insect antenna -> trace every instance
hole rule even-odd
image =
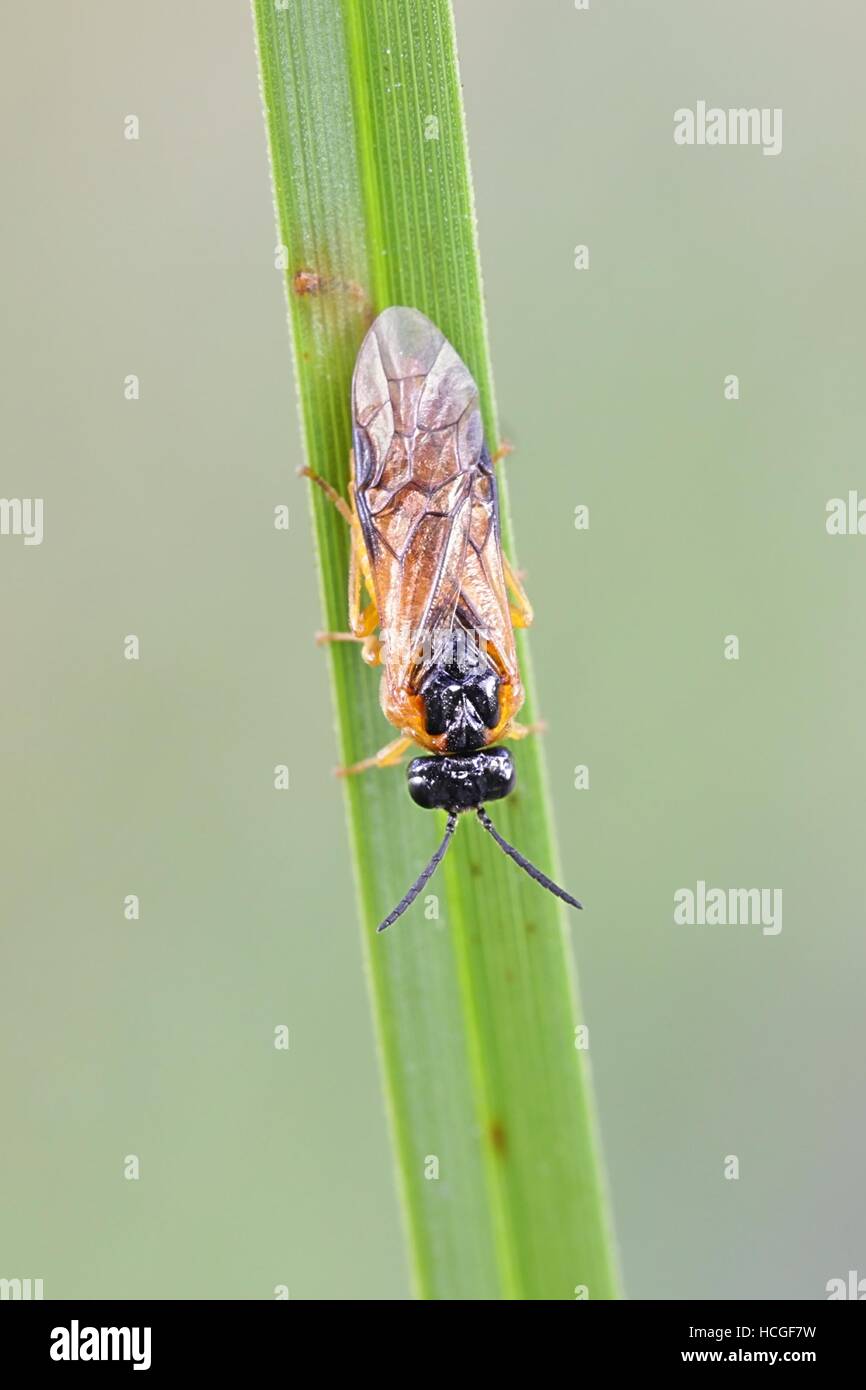
[[[582,904],[575,898],[551,880],[500,835],[482,806],[477,806],[476,811],[479,820],[485,829],[489,832],[501,849],[531,877],[557,897],[578,909],[582,909]]]
[[[409,890],[399,903],[377,928],[378,933],[391,926],[411,905],[444,857],[457,823],[458,813],[453,811],[449,813],[445,834],[440,844],[423,871]]]

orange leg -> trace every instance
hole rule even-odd
[[[328,481],[308,467],[302,465],[298,470],[299,476],[305,476],[318,486],[333,504],[350,527],[352,526],[352,513],[348,504],[345,500]]]
[[[356,642],[361,644],[363,660],[374,666],[382,663],[382,642],[375,633],[379,620],[369,562],[356,512],[327,481],[306,466],[298,471],[320,487],[350,526],[351,543],[348,588],[350,632],[320,632],[316,634],[316,643]],[[375,754],[346,767],[336,768],[337,776],[347,776],[375,768],[385,768],[398,764],[413,742],[413,737],[403,734],[383,747]],[[368,596],[367,605],[362,604],[364,589]],[[355,493],[350,485],[352,500]]]
[[[527,628],[531,626],[534,618],[532,605],[520,581],[518,573],[513,570],[506,556],[503,554],[502,558],[505,581],[513,600],[511,607],[511,615],[512,623],[515,628]]]
[[[371,634],[365,637],[351,632],[341,632],[319,631],[315,634],[316,644],[321,645],[338,642],[353,642],[361,644],[361,655],[366,664],[374,667],[380,665],[382,660],[382,649],[380,639],[376,636]]]
[[[373,634],[378,625],[378,615],[369,563],[358,519],[353,507],[322,477],[305,466],[298,471],[320,487],[350,527],[351,543],[348,588],[349,633],[321,632],[315,636],[318,643],[334,641],[358,641],[362,643],[362,657],[369,665],[378,665],[381,661],[381,643]],[[363,605],[363,589],[367,592],[369,603]]]
[[[384,768],[396,765],[400,762],[413,741],[410,737],[402,735],[379,750],[376,754],[348,766],[336,769],[336,775],[341,776],[353,775],[374,768]]]
[[[523,571],[514,571],[507,559],[503,554],[503,566],[507,585],[515,601],[511,608],[512,626],[519,628],[526,628],[532,625],[534,615],[531,603],[520,582],[523,577]],[[490,461],[495,465],[503,460],[514,452],[514,446],[507,440],[502,440]]]
[[[504,731],[502,737],[512,739],[518,741],[535,734],[542,734],[547,732],[547,724],[543,721],[537,721],[529,725],[523,725],[511,720],[511,722]]]

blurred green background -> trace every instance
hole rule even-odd
[[[634,1297],[823,1297],[827,1279],[866,1272],[863,790],[866,537],[827,537],[826,500],[865,486],[862,11],[847,0],[640,4],[456,0],[492,349],[520,555],[538,617],[533,641],[565,876],[589,908],[573,928],[627,1292]],[[282,288],[272,262],[275,237],[250,17],[245,3],[76,3],[2,10],[4,187],[3,496],[45,498],[44,544],[2,536],[2,1109],[0,1277],[43,1277],[46,1297],[270,1298],[281,1283],[295,1299],[403,1299],[409,1291],[354,910],[324,658],[312,643],[318,605]],[[672,111],[697,103],[784,108],[784,150],[676,148]],[[775,938],[754,927],[673,927],[673,892],[696,884],[784,889],[784,928]],[[274,764],[290,765],[291,791],[273,791]],[[277,503],[292,509],[288,534],[271,524]],[[740,375],[740,401],[723,399],[726,374]],[[140,662],[122,658],[127,633],[140,637]],[[140,1181],[123,1179],[125,1155],[140,1156]],[[740,661],[723,660],[726,634],[739,635]],[[590,270],[572,268],[577,243],[590,246]],[[128,893],[141,895],[140,921],[123,917]],[[590,766],[590,790],[574,790],[575,765]],[[140,376],[140,401],[123,399],[127,374]],[[573,529],[578,503],[590,506],[590,530]],[[724,1180],[727,1154],[740,1157],[740,1181]],[[129,113],[142,123],[137,143],[122,138]],[[274,1050],[276,1025],[289,1026],[290,1050]]]

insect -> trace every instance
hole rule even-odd
[[[500,837],[484,806],[509,794],[516,783],[512,754],[498,741],[525,737],[535,729],[515,722],[524,700],[513,629],[531,625],[532,608],[502,549],[495,465],[484,439],[477,387],[468,369],[441,331],[417,309],[395,306],[381,312],[367,331],[358,353],[351,388],[353,439],[349,503],[312,470],[302,469],[333,501],[350,526],[349,632],[319,634],[319,641],[358,641],[365,661],[382,669],[380,701],[385,716],[400,735],[374,755],[340,771],[350,774],[397,764],[413,742],[427,751],[408,764],[408,790],[416,805],[449,813],[444,838],[414,884],[377,930],[387,929],[411,905],[444,857],[460,814],[471,810],[504,852],[544,888],[576,908],[582,905]]]

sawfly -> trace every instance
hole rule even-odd
[[[471,811],[506,854],[548,891],[578,909],[582,905],[504,840],[488,816],[484,804],[506,797],[516,785],[512,754],[498,741],[525,737],[534,730],[515,721],[524,700],[513,629],[531,625],[532,608],[502,549],[495,465],[485,442],[477,387],[467,367],[441,331],[416,308],[393,306],[381,312],[369,327],[357,355],[351,387],[352,447],[349,503],[312,470],[301,470],[325,491],[350,525],[349,632],[320,634],[320,641],[358,641],[365,661],[382,669],[380,700],[383,712],[400,735],[372,756],[340,771],[346,775],[396,764],[414,742],[427,752],[408,763],[408,793],[420,807],[447,811],[445,836],[415,883],[377,929],[385,930],[407,910],[443,859],[461,813]]]

